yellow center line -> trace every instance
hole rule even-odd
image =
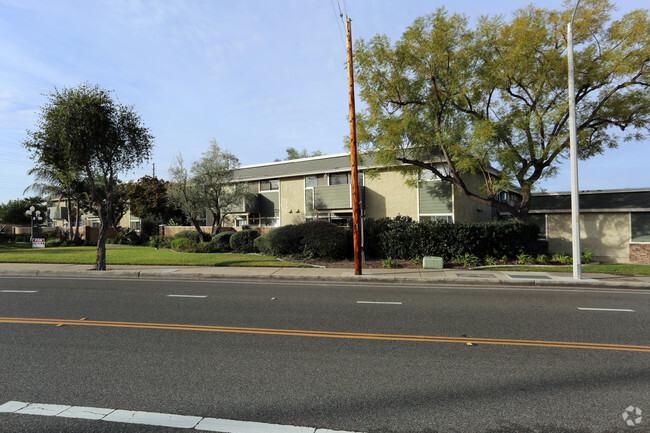
[[[0,323],[85,326],[131,328],[214,332],[312,337],[375,340],[433,342],[448,343],[504,345],[565,348],[650,352],[650,346],[555,341],[484,338],[432,336],[416,335],[384,334],[326,331],[261,328],[235,327],[154,323],[132,322],[100,321],[62,319],[24,318],[0,317]]]

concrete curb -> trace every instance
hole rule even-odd
[[[140,279],[179,280],[199,280],[272,281],[276,282],[287,281],[292,282],[301,281],[364,284],[373,283],[402,285],[407,286],[437,285],[452,286],[497,286],[520,287],[595,289],[625,289],[650,290],[650,284],[642,282],[621,281],[613,282],[592,279],[580,281],[565,279],[524,279],[512,280],[495,276],[488,278],[474,277],[470,279],[442,277],[435,278],[382,275],[341,276],[327,275],[300,275],[252,274],[242,275],[230,273],[217,273],[212,268],[210,273],[192,272],[178,273],[161,270],[148,269],[144,270],[108,270],[101,273],[90,269],[86,270],[75,270],[67,269],[55,270],[32,269],[28,270],[0,270],[0,276],[7,277],[14,277],[95,278],[99,279],[114,278]]]

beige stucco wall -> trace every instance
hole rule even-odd
[[[492,207],[475,201],[467,197],[457,188],[453,186],[453,207],[454,221],[459,222],[486,222],[492,220]],[[481,176],[469,174],[462,177],[466,185],[471,192],[480,194],[480,187],[482,180]]]
[[[590,250],[596,260],[612,262],[629,262],[630,222],[629,213],[586,213],[581,215],[580,233],[581,231],[581,250]],[[547,219],[547,234],[550,253],[570,253],[572,249],[571,218],[570,214],[548,214]]]
[[[365,215],[370,218],[395,217],[399,215],[405,216],[409,216],[415,220],[418,220],[417,197],[417,188],[406,186],[406,179],[400,172],[391,170],[382,170],[375,176],[365,176],[365,196],[366,204]]]
[[[298,224],[305,221],[305,215],[304,200],[305,190],[304,177],[296,177],[292,178],[284,178],[280,180],[280,225]]]

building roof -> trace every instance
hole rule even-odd
[[[244,166],[235,170],[234,180],[239,181],[246,181],[310,175],[328,173],[351,171],[350,154],[346,153],[332,155],[320,156],[261,164]],[[362,164],[359,164],[359,169],[369,168],[376,166],[375,158],[370,155],[364,155]]]
[[[639,189],[599,190],[589,191],[581,191],[579,197],[580,212],[650,212],[650,188],[642,188]],[[571,192],[558,192],[556,193],[543,193],[533,194],[531,201],[531,213],[560,213],[571,212]]]

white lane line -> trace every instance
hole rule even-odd
[[[38,293],[38,291],[36,290],[0,290],[0,293]]]
[[[583,311],[595,311],[616,312],[635,312],[635,310],[629,309],[620,309],[600,308],[599,308],[577,307],[578,310]]]
[[[167,297],[171,297],[188,298],[207,298],[207,295],[179,295],[169,294],[171,295],[167,295]]]
[[[221,419],[205,418],[194,428],[198,430],[216,432],[235,432],[258,433],[314,433],[315,428],[261,423],[249,422]]]
[[[160,426],[178,428],[194,428],[203,418],[201,417],[169,414],[149,412],[145,412],[122,410],[116,410],[103,418],[103,421]]]
[[[226,433],[347,433],[356,433],[336,430],[330,430],[313,427],[295,426],[233,420],[151,412],[122,410],[76,406],[31,403],[15,401],[10,401],[0,405],[0,413],[11,413],[97,420],[134,424],[190,429]]]
[[[402,302],[390,302],[372,301],[357,301],[357,304],[375,304],[394,305],[402,305]]]

